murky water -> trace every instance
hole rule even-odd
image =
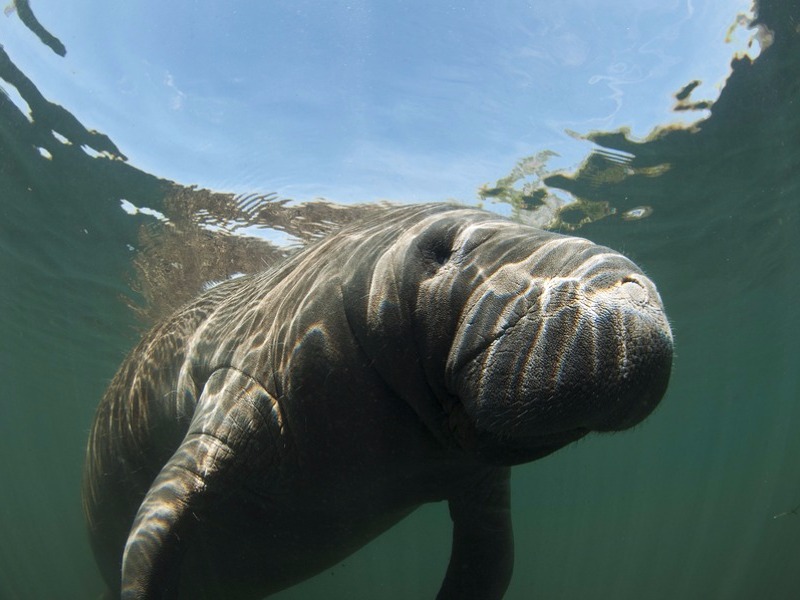
[[[795,306],[800,291],[800,15],[793,2],[760,2],[757,15],[771,37],[757,60],[738,60],[718,99],[695,128],[675,128],[642,140],[596,127],[591,154],[572,170],[531,169],[522,179],[483,185],[483,206],[525,219],[533,215],[564,231],[585,220],[577,234],[622,251],[635,260],[658,285],[675,331],[676,353],[670,391],[656,413],[633,431],[611,436],[593,436],[536,463],[516,468],[512,479],[517,568],[507,598],[793,598],[800,587],[800,515],[793,513],[800,502],[800,368],[800,314]],[[47,95],[52,81],[37,79],[30,65],[36,50],[0,49],[0,175],[0,373],[4,384],[0,413],[0,599],[97,598],[103,589],[84,531],[79,492],[84,447],[93,412],[104,389],[146,320],[162,314],[203,283],[279,261],[288,245],[324,234],[331,221],[351,218],[314,204],[301,221],[275,198],[237,198],[188,189],[196,181],[152,168],[150,174],[121,159],[124,152],[146,156],[146,146],[118,147],[113,135],[91,131],[92,107]],[[338,566],[282,594],[278,598],[433,598],[447,566],[451,527],[444,504],[425,507]],[[464,188],[502,179],[512,165],[488,164]],[[264,194],[273,191],[242,176],[227,189]],[[258,231],[274,243],[223,236],[219,230]],[[303,169],[270,177],[297,177],[297,189],[313,188],[323,176],[303,180]],[[37,14],[57,36],[57,24],[44,2]],[[136,207],[148,207],[179,225],[171,228]],[[376,174],[354,173],[360,193]],[[516,160],[548,148],[544,145],[516,151]],[[392,192],[363,195],[370,202],[402,189],[391,179]],[[32,36],[27,43],[51,51]],[[559,68],[578,58],[568,53]],[[507,145],[522,148],[522,136]],[[573,204],[558,213],[564,198]]]

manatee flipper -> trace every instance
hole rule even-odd
[[[450,499],[449,507],[453,525],[453,535],[451,555],[445,578],[436,600],[472,599],[479,600],[490,600],[502,598],[510,582],[513,569],[514,552],[510,505],[510,491],[509,468],[492,469],[487,477],[458,497]]]
[[[193,527],[204,512],[241,484],[255,458],[262,469],[265,462],[275,464],[280,453],[282,420],[278,404],[256,380],[235,369],[229,368],[215,371],[204,386],[187,433],[180,446],[160,472],[151,486],[136,515],[123,555],[121,594],[124,600],[177,597],[181,559],[191,537]]]

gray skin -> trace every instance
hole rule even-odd
[[[150,331],[122,364],[98,408],[88,445],[83,492],[84,506],[94,552],[112,594],[128,598],[260,598],[305,579],[337,563],[425,503],[447,500],[453,523],[452,553],[438,599],[502,598],[514,567],[509,493],[509,466],[539,459],[593,431],[616,431],[632,427],[652,412],[666,390],[672,362],[672,335],[654,284],[628,258],[591,242],[519,225],[482,211],[435,205],[390,209],[382,218],[352,226],[304,250],[273,271],[235,279],[215,287]]]

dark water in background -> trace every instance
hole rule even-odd
[[[575,176],[552,175],[545,184],[569,190],[584,201],[607,201],[618,212],[581,228],[579,234],[627,253],[657,282],[673,324],[677,347],[671,390],[656,414],[633,432],[585,440],[542,461],[516,468],[513,479],[517,568],[507,598],[593,598],[796,598],[800,589],[800,515],[775,516],[800,504],[800,173],[800,11],[789,2],[761,2],[758,17],[775,33],[774,42],[755,62],[740,61],[708,118],[695,132],[680,130],[637,144],[618,134],[597,134],[594,142],[610,150],[631,153],[631,175],[621,178],[599,176],[615,165],[596,153]],[[6,54],[0,50],[0,77],[19,91],[31,108],[33,123],[0,93],[0,381],[0,598],[96,598],[102,588],[85,536],[79,502],[80,473],[87,431],[98,399],[121,359],[137,338],[136,319],[120,297],[131,294],[132,262],[145,216],[127,216],[119,210],[119,199],[161,210],[176,187],[110,157],[118,152],[109,139],[87,131],[70,113],[42,97]],[[338,567],[278,597],[404,598],[433,597],[445,571],[451,531],[445,506],[427,506]],[[631,224],[618,216],[641,203],[655,207],[654,215]],[[74,143],[64,146],[48,134],[54,128]],[[671,165],[658,176],[643,175],[649,166]],[[107,155],[93,158],[78,148],[82,143]],[[53,159],[45,159],[36,148],[46,147]]]

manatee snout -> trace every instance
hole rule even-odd
[[[513,291],[487,282],[463,321],[449,360],[451,385],[483,444],[508,447],[510,463],[528,459],[532,454],[550,452],[592,431],[618,431],[634,426],[651,413],[665,393],[671,369],[673,347],[672,336],[659,294],[651,281],[628,260],[617,254],[597,256],[595,251],[587,261],[592,267],[541,275],[526,273],[528,281]],[[504,458],[495,446],[489,453]]]
[[[653,283],[643,275],[628,274],[620,278],[616,285],[595,293],[593,297],[593,310],[588,310],[587,317],[597,332],[597,341],[589,358],[600,357],[603,368],[592,370],[592,380],[599,384],[596,391],[596,401],[587,407],[587,414],[575,417],[584,419],[588,429],[598,431],[616,431],[629,428],[640,422],[653,411],[665,393],[671,371],[673,352],[673,339],[661,300]],[[584,359],[578,358],[575,367],[580,369]]]

